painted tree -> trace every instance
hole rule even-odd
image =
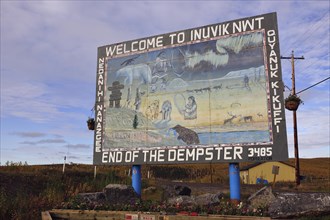
[[[136,129],[138,125],[138,118],[137,114],[135,114],[133,122],[133,128]]]

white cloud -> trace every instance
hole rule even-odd
[[[330,125],[330,114],[329,107],[323,106],[319,106],[320,102],[312,102],[316,98],[312,99],[306,99],[305,104],[300,106],[297,112],[297,120],[298,140],[299,148],[303,150],[312,149],[318,150],[329,146],[330,140],[329,141]],[[293,147],[293,121],[292,117],[293,113],[289,111],[286,111],[286,115],[288,135],[289,147]],[[323,99],[321,95],[319,98],[329,105],[329,96],[327,99]],[[323,155],[326,156],[330,156],[330,155]]]
[[[69,143],[68,148],[73,149],[90,149],[91,147],[91,145],[87,144],[70,144]]]
[[[35,145],[40,144],[52,144],[65,143],[66,141],[62,139],[41,139],[43,140],[35,141],[24,141],[19,143],[22,144]]]
[[[3,117],[10,115],[18,117],[25,118],[37,122],[41,122],[48,121],[55,117],[59,117],[60,113],[55,104],[47,101],[47,92],[46,88],[43,84],[35,83],[24,82],[19,84],[18,83],[8,84],[2,88],[1,97],[2,101],[1,110]]]
[[[34,138],[43,137],[47,135],[46,133],[38,132],[12,132],[8,134],[13,135],[21,137],[29,137]]]

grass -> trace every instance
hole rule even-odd
[[[24,165],[0,166],[0,219],[41,219],[41,211],[49,210],[67,201],[75,195],[79,193],[94,192],[102,191],[107,184],[114,183],[131,185],[131,179],[129,175],[131,166],[97,166],[97,177],[94,179],[94,165],[76,165],[67,165],[65,174],[62,173],[62,165],[46,165],[30,166]],[[217,187],[227,195],[228,183],[228,164],[220,163],[222,164],[204,164],[194,165],[190,164],[182,165],[145,165],[142,169],[142,187],[145,188],[152,186],[156,187],[156,190],[142,193],[142,200],[161,201],[163,198],[163,192],[159,182],[159,177],[168,181],[182,181],[198,185],[200,183],[214,183],[210,185]],[[276,183],[276,189],[292,191],[330,192],[330,158],[317,158],[315,159],[300,159],[301,174],[307,178],[296,188],[294,183]],[[246,197],[261,188],[254,185],[250,186],[242,185],[242,199]],[[294,160],[290,159],[289,163],[294,164]],[[239,165],[244,167],[247,163],[243,163]],[[147,179],[148,171],[151,178]],[[193,190],[196,195],[202,191],[197,192]]]
[[[94,180],[93,171],[94,166],[82,165],[68,165],[65,174],[62,174],[62,165],[50,165],[48,166],[6,166],[0,168],[0,177],[1,181],[0,194],[0,219],[40,219],[40,215],[41,211],[50,209],[73,196],[81,192],[90,192],[101,191],[108,183],[117,183],[126,184],[130,181],[123,176],[120,176],[120,170],[116,168],[104,167],[100,167],[97,178]]]

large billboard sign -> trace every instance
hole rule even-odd
[[[170,33],[104,46],[98,48],[96,88],[94,158],[94,164],[157,164],[229,162],[286,160],[288,156],[287,141],[283,100],[283,86],[281,70],[276,12],[262,15]]]

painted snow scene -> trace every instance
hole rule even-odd
[[[107,64],[107,76],[105,108],[106,108],[104,149],[139,149],[155,147],[187,146],[232,145],[238,145],[263,144],[272,142],[271,125],[268,108],[268,86],[264,50],[264,33],[261,31],[229,36],[211,40],[165,48],[127,56],[108,59]]]

